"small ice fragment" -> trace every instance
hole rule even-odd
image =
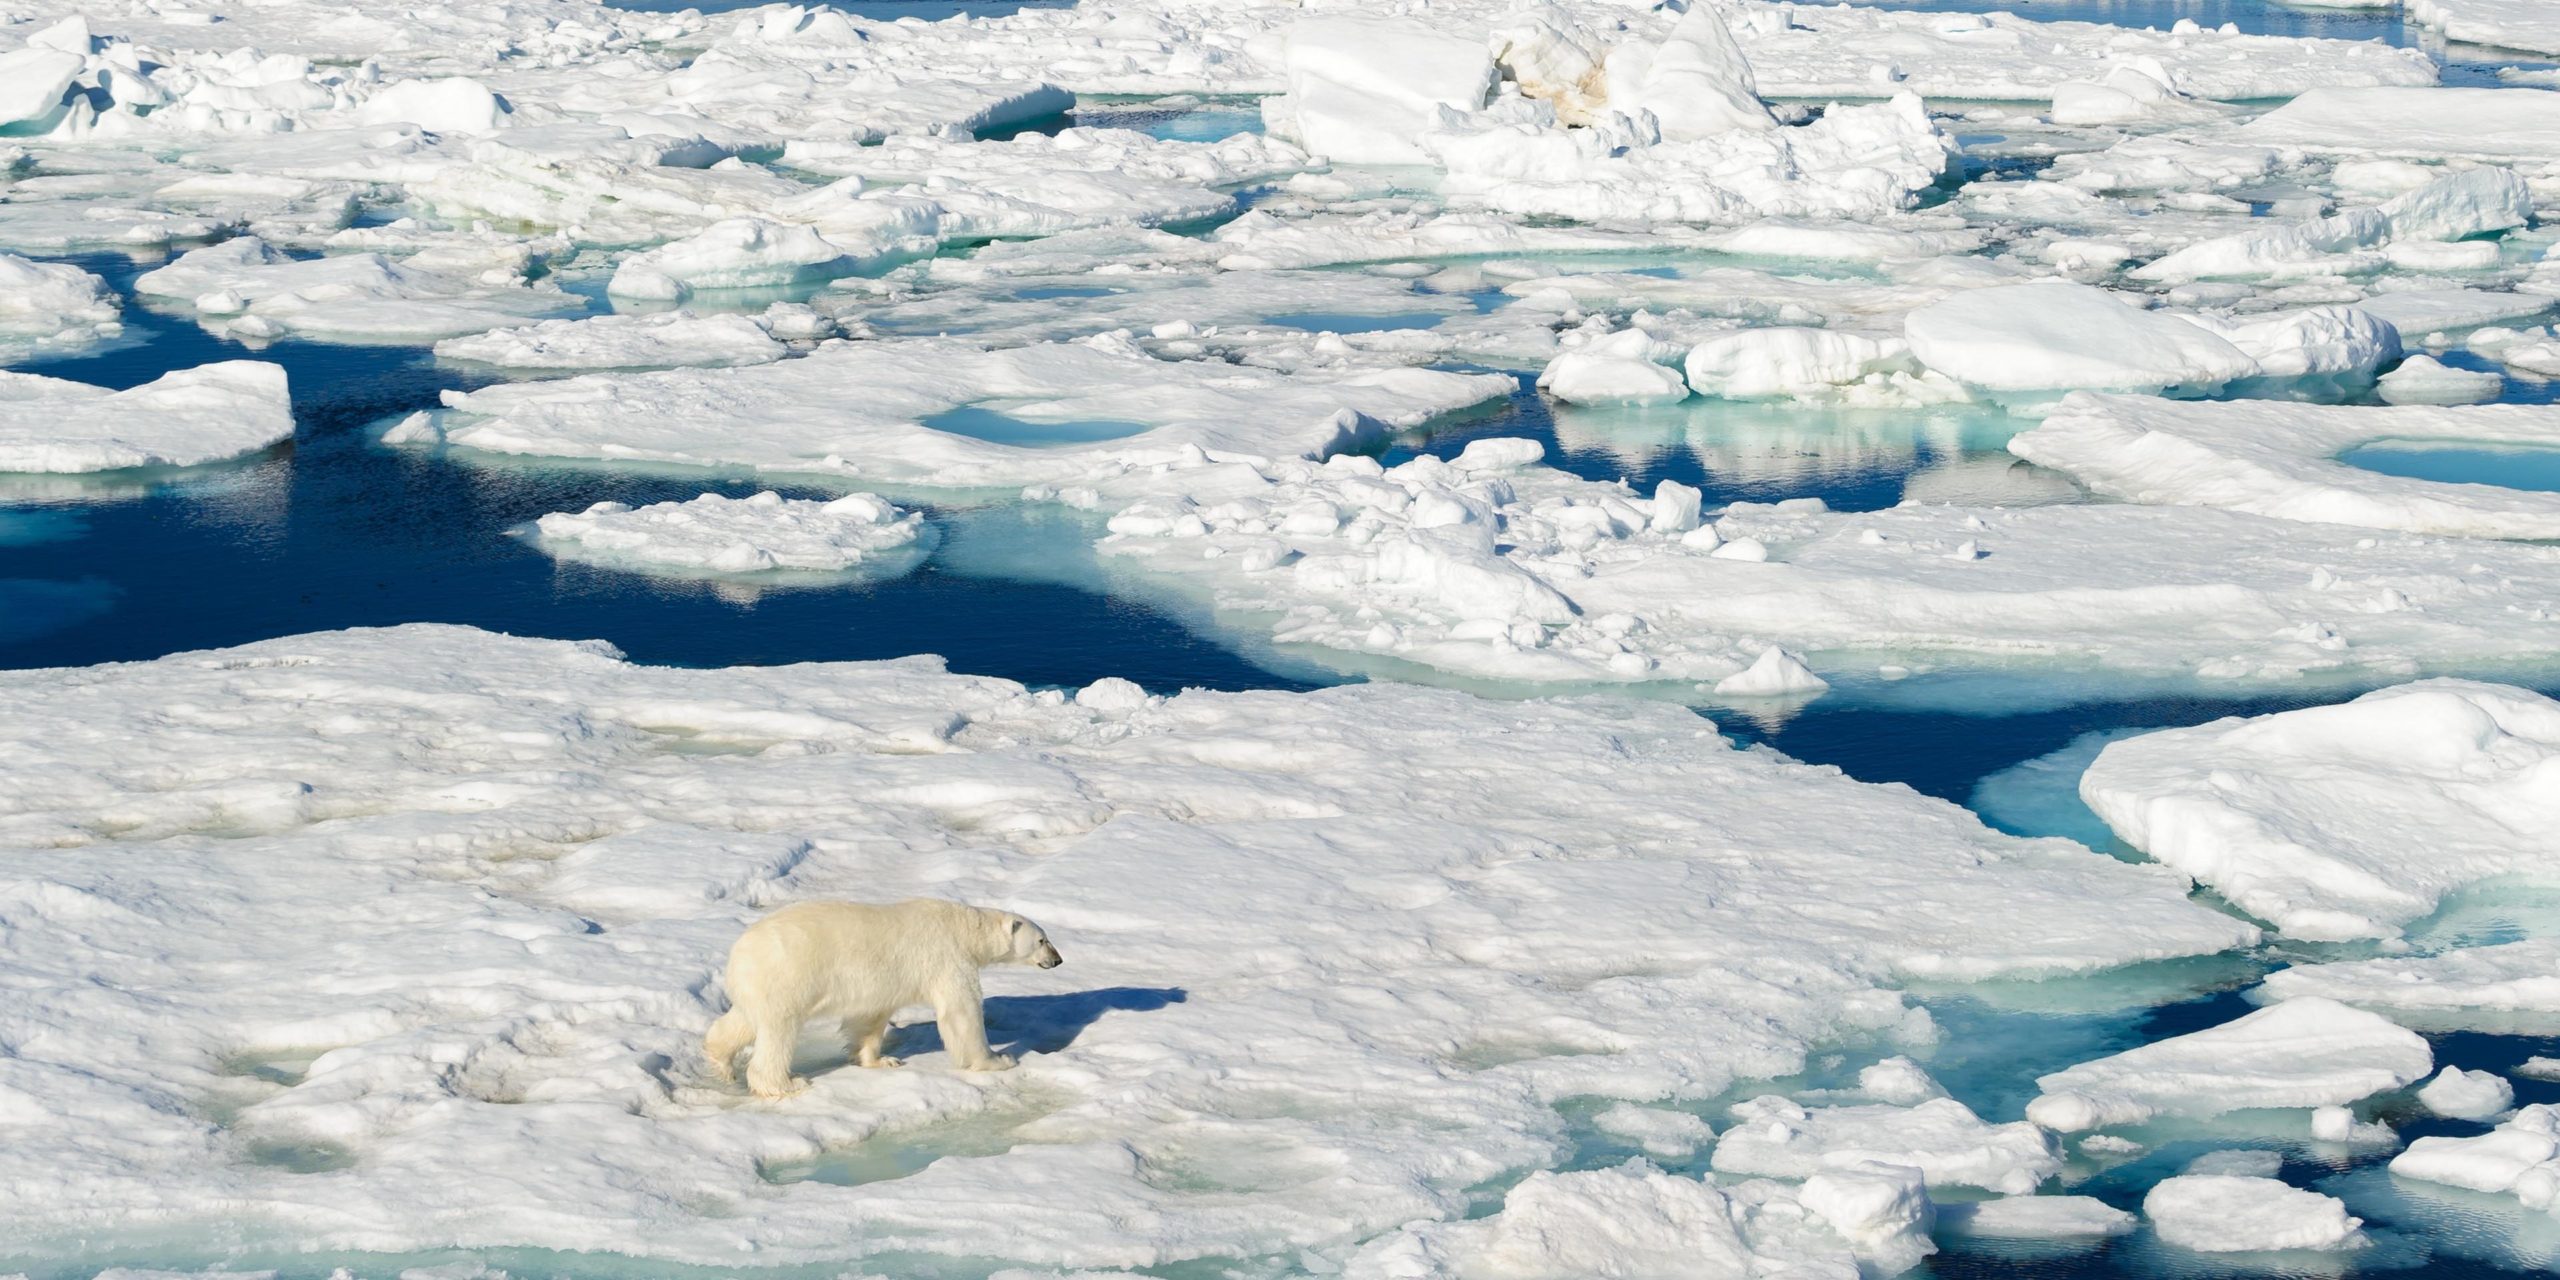
[[[2490,1072],[2464,1070],[2447,1065],[2438,1075],[2416,1091],[2417,1100],[2433,1114],[2451,1118],[2482,1119],[2497,1115],[2514,1105],[2514,1089],[2506,1080]]]

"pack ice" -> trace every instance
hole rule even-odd
[[[532,529],[538,546],[555,555],[648,572],[725,575],[781,573],[832,574],[859,568],[894,571],[912,567],[921,557],[897,553],[930,549],[922,513],[906,512],[872,494],[854,494],[828,501],[791,500],[766,490],[740,500],[709,492],[686,502],[669,501],[635,508],[618,502],[600,502],[579,513],[550,513],[539,518]]]
[[[156,466],[192,466],[250,454],[291,436],[295,427],[283,368],[256,361],[226,361],[166,374],[149,383],[121,391],[38,375],[0,371],[0,472],[94,472]]]
[[[2268,401],[2186,402],[2122,396],[2067,399],[2057,413],[2009,441],[2013,454],[2065,473],[2095,492],[2130,502],[2217,507],[2288,519],[2458,537],[2560,540],[2560,494],[2390,476],[2339,461],[2339,455],[2359,445],[2388,440],[2560,448],[2560,421],[2545,409],[2521,406],[2376,408],[2293,404]]]
[[[2432,1067],[2432,1051],[2424,1039],[2376,1015],[2316,996],[2279,1003],[2216,1027],[2155,1042],[2038,1078],[2041,1093],[2027,1108],[2028,1119],[2050,1130],[2072,1132],[2141,1124],[2163,1117],[2210,1117],[2245,1109],[2326,1107],[2348,1103],[2423,1080]]]
[[[2215,682],[2293,680],[2312,674],[2393,676],[2442,664],[2535,662],[2549,652],[2560,615],[2517,605],[2560,589],[2560,554],[2544,547],[2372,536],[2256,516],[2182,508],[2076,505],[2000,509],[1915,505],[1869,513],[1831,513],[1818,502],[1735,503],[1718,516],[1701,512],[1697,490],[1669,481],[1647,496],[1535,466],[1543,450],[1535,441],[1483,439],[1452,460],[1423,457],[1388,470],[1370,458],[1262,462],[1195,460],[1063,498],[1115,510],[1099,549],[1235,625],[1342,668],[1426,671],[1527,683],[1686,681],[1729,695],[1800,694],[1895,663],[1984,672],[2069,664],[2079,680]]]
[[[2348,702],[2145,735],[2108,745],[2082,778],[2081,796],[2126,842],[2192,877],[2288,935],[2311,939],[2394,938],[2455,890],[2499,879],[2538,880],[2552,875],[2550,834],[2560,810],[2560,703],[2523,689],[2455,680],[2430,680],[2379,690]]]
[[[0,825],[19,875],[6,890],[22,995],[0,1008],[0,1097],[52,1136],[1,1148],[15,1232],[221,1229],[328,1250],[500,1245],[607,1250],[716,1265],[852,1259],[883,1249],[1079,1268],[1303,1251],[1343,1266],[1364,1248],[1501,1256],[1539,1239],[1604,1268],[1721,1220],[1723,1247],[1847,1275],[1853,1256],[1917,1257],[1929,1199],[1913,1169],[1829,1162],[1715,1187],[1653,1173],[1537,1174],[1471,1225],[1469,1187],[1552,1162],[1565,1133],[1561,1098],[1694,1099],[1799,1069],[1816,1043],[1929,1036],[1928,1020],[1887,988],[1896,977],[2072,973],[2251,943],[2253,927],[2187,901],[2180,878],[2058,841],[1998,836],[1952,805],[1729,744],[1692,712],[1656,703],[1494,702],[1402,685],[1160,698],[1111,680],[1071,696],[945,673],[933,660],[720,670],[633,667],[602,646],[416,627],[305,636],[127,666],[0,673],[0,760],[15,778]],[[990,975],[993,1034],[1024,1057],[1007,1075],[954,1075],[928,1035],[902,1030],[903,1071],[845,1071],[816,1056],[810,1093],[774,1106],[707,1083],[694,1042],[717,1008],[721,953],[745,918],[796,898],[916,894],[1003,905],[1039,918],[1075,961],[1061,970]],[[1989,1164],[1925,1105],[1882,1148],[1946,1149],[1951,1176],[2016,1185],[2048,1157],[2003,1128]],[[903,1178],[845,1186],[791,1174],[889,1142],[931,1145],[975,1130],[996,1140]]]

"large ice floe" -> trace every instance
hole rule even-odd
[[[0,372],[0,472],[94,472],[158,466],[192,466],[256,452],[293,435],[294,425],[285,372],[277,365],[251,361],[228,361],[170,373],[141,386],[119,390],[25,373]]]
[[[1037,491],[1112,511],[1102,553],[1300,653],[1355,670],[1381,664],[1510,682],[1685,681],[1738,697],[1817,692],[1825,679],[1913,670],[2073,670],[2076,680],[2230,682],[2546,663],[2560,640],[2560,613],[2531,604],[2560,588],[2560,552],[2548,547],[2390,537],[2228,512],[2089,505],[2005,509],[1910,505],[1873,513],[1828,512],[1819,503],[1733,504],[1719,516],[1699,511],[1697,490],[1671,481],[1648,496],[1540,468],[1536,442],[1480,439],[1454,460],[1420,459],[1388,470],[1369,458],[1264,462],[1198,460],[1142,476],[1114,474],[1085,492]]]
[[[2359,445],[2385,441],[2560,449],[2560,416],[2545,408],[2520,406],[2375,408],[2292,404],[2267,401],[2183,402],[2128,396],[2074,397],[2039,425],[2009,441],[2012,453],[2065,473],[2098,494],[2138,503],[2217,507],[2288,519],[2448,536],[2560,540],[2560,493],[2510,489],[2491,483],[2452,483],[2379,474],[2339,458]]]
[[[1260,458],[1320,454],[1382,439],[1386,431],[1506,395],[1515,385],[1502,376],[1394,368],[1288,375],[1214,362],[1154,359],[1122,335],[994,350],[954,339],[831,343],[803,358],[739,369],[596,375],[448,394],[441,422],[417,422],[394,434],[498,453],[668,463],[856,477],[866,482],[955,487],[1074,482],[1234,452]]]
[[[2144,735],[2108,745],[2082,778],[2082,797],[2125,841],[2290,935],[2312,939],[2389,938],[2431,912],[2448,893],[2485,880],[2546,880],[2556,874],[2550,837],[2560,811],[2560,703],[2523,689],[2440,679],[2392,687],[2344,703]]]
[[[1618,1173],[1532,1176],[1487,1220],[1462,1227],[1471,1188],[1557,1158],[1563,1098],[1690,1099],[1798,1070],[1815,1044],[1929,1037],[1931,1024],[1882,983],[2072,972],[2249,944],[2254,928],[2188,901],[2181,878],[2056,841],[1998,836],[1952,805],[1729,744],[1688,710],[1644,703],[1495,702],[1405,686],[1157,698],[1114,680],[1068,695],[945,673],[932,660],[728,670],[633,667],[602,646],[417,627],[306,636],[134,665],[0,674],[0,756],[16,777],[0,826],[21,870],[8,899],[19,994],[0,1009],[0,1093],[48,1139],[1,1148],[18,1244],[204,1228],[341,1250],[518,1244],[735,1265],[895,1252],[1095,1268],[1303,1250],[1341,1263],[1372,1236],[1386,1253],[1529,1249],[1551,1223],[1611,1218],[1610,1241],[1551,1242],[1588,1264],[1655,1238],[1781,1257],[1844,1276],[1853,1251],[1909,1256],[1929,1206],[1916,1169],[1826,1163],[1799,1187]],[[808,1094],[768,1105],[708,1082],[694,1041],[717,1007],[720,955],[742,921],[776,902],[939,894],[1031,913],[1060,941],[1066,968],[990,975],[992,1032],[1023,1056],[1008,1075],[954,1075],[930,1037],[903,1031],[904,1070],[812,1070]],[[968,1129],[987,1153],[852,1187],[790,1172]],[[1940,1129],[1887,1120],[1879,1149],[1931,1148]],[[2032,1142],[2015,1159],[1955,1177],[2009,1183],[2041,1166]],[[2333,1034],[2322,1052],[2363,1054],[2357,1035]]]
[[[2560,1023],[2560,940],[2540,938],[2494,945],[2459,948],[2428,956],[2393,957],[2292,966],[2270,974],[2259,990],[2271,1000],[2314,995],[2389,1013],[2394,1019],[2429,1028],[2527,1026],[2542,1027]]]
[[[0,252],[0,363],[86,348],[122,333],[119,301],[102,279],[69,264],[36,262]]]
[[[2286,1001],[2213,1028],[2163,1040],[2040,1077],[2041,1094],[2027,1107],[2030,1121],[2064,1133],[2141,1124],[2163,1117],[2210,1117],[2234,1111],[2270,1108],[2308,1109],[2349,1103],[2415,1083],[2432,1071],[2432,1051],[2423,1038],[2374,1014],[2321,998],[2306,997]]]

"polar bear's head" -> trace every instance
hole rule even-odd
[[[1002,917],[1006,947],[1004,958],[1005,962],[1034,965],[1045,969],[1058,967],[1064,961],[1041,927],[1026,918],[1005,912]]]

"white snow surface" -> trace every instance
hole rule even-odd
[[[548,321],[442,340],[433,347],[437,356],[499,367],[570,370],[733,367],[767,363],[788,355],[788,348],[755,318],[731,314],[696,315],[682,310],[638,315],[618,314]]]
[[[1913,354],[1929,368],[1965,384],[1995,392],[2054,392],[2079,389],[2157,392],[2167,390],[2210,392],[2257,371],[2257,361],[2213,331],[2177,316],[2142,309],[2140,297],[2067,282],[2042,282],[1968,290],[1910,313],[1903,331]]]
[[[1732,1124],[1716,1142],[1710,1161],[1717,1172],[1801,1179],[1822,1171],[1872,1162],[1918,1169],[1930,1186],[1967,1186],[2009,1195],[2026,1195],[2063,1167],[2054,1139],[2034,1125],[2023,1122],[1991,1125],[1959,1101],[1941,1097],[1910,1106],[1882,1105],[1806,1107],[1774,1094],[1738,1104],[1731,1111]]]
[[[290,437],[295,428],[284,368],[257,361],[226,361],[168,373],[148,383],[121,391],[39,375],[0,371],[0,472],[94,472],[158,466],[195,466],[251,453]]]
[[[2385,440],[2560,447],[2560,417],[2535,406],[2349,408],[2268,401],[2187,402],[2132,396],[2074,396],[2037,426],[2010,439],[2011,453],[2064,473],[2096,493],[2130,502],[2215,507],[2286,519],[2446,536],[2560,540],[2560,493],[2390,476],[2344,463],[2337,456],[2359,445]]]
[[[2550,837],[2560,813],[2560,703],[2524,689],[2457,680],[2430,680],[2381,689],[2348,702],[2148,734],[2110,744],[2082,777],[2080,796],[2127,842],[2292,936],[2314,939],[2389,938],[2433,910],[2446,894],[2478,882],[2512,878],[2547,880],[2553,873]]]
[[[70,264],[37,262],[0,252],[0,363],[82,349],[122,333],[117,295],[100,278]]]
[[[927,528],[921,513],[905,512],[872,494],[854,494],[828,501],[788,500],[767,490],[740,500],[709,492],[689,501],[668,501],[635,508],[624,503],[600,502],[579,513],[551,513],[535,521],[536,543],[555,555],[653,572],[752,574],[779,572],[832,573],[873,565],[918,545]],[[913,568],[913,556],[890,561],[901,568]]]
[[[1530,682],[1724,681],[1781,646],[1823,679],[1874,668],[1880,654],[1950,668],[2013,670],[2067,663],[2078,678],[2231,682],[2362,672],[2396,675],[2449,663],[2543,661],[2560,637],[2560,614],[2517,605],[2560,589],[2560,549],[2394,537],[2204,509],[2082,505],[2011,509],[1911,506],[1873,513],[1833,513],[1803,504],[1736,504],[1701,529],[1693,490],[1673,482],[1649,496],[1532,466],[1544,453],[1534,441],[1481,439],[1454,460],[1418,459],[1389,470],[1361,456],[1260,465],[1201,463],[1116,479],[1077,500],[1114,513],[1099,550],[1243,628],[1335,666]]]
[[[446,393],[442,437],[451,444],[499,453],[832,474],[876,482],[945,487],[1091,482],[1136,468],[1215,457],[1286,458],[1359,445],[1401,427],[1510,393],[1509,378],[1396,368],[1287,375],[1215,362],[1155,360],[1125,338],[1107,335],[1080,342],[991,350],[958,340],[924,339],[829,343],[805,357],[742,369],[605,374]],[[936,416],[981,406],[1031,425],[1034,443],[1011,443],[934,429]],[[1126,434],[1087,444],[1073,433],[1039,442],[1039,424],[1123,423]]]
[[[2161,1241],[2198,1252],[2342,1251],[2364,1248],[2369,1242],[2360,1229],[2363,1221],[2349,1214],[2343,1202],[2329,1196],[2289,1186],[2271,1178],[2196,1173],[2169,1178],[2155,1185],[2145,1196],[2143,1210]]]
[[[2388,1166],[2393,1175],[2491,1194],[2511,1194],[2526,1208],[2547,1211],[2560,1203],[2560,1109],[2546,1104],[2523,1107],[2491,1132],[2469,1137],[2437,1136],[2419,1137]]]
[[[2249,927],[2187,901],[2178,878],[2057,841],[1999,836],[1953,805],[1729,744],[1688,710],[1650,703],[1494,702],[1400,685],[1150,699],[1122,681],[1075,698],[944,672],[934,660],[710,670],[629,666],[605,647],[425,626],[304,636],[141,664],[0,673],[0,760],[20,780],[0,811],[19,995],[0,1007],[0,1097],[49,1136],[0,1148],[20,1237],[207,1228],[327,1250],[529,1245],[731,1265],[750,1243],[764,1265],[903,1249],[1080,1269],[1305,1250],[1477,1250],[1546,1239],[1584,1266],[1661,1257],[1646,1240],[1764,1239],[1783,1256],[1838,1257],[1840,1232],[1757,1234],[1727,1197],[1802,1223],[1791,1193],[1638,1173],[1531,1177],[1493,1220],[1459,1225],[1472,1185],[1552,1160],[1564,1140],[1560,1098],[1693,1099],[1801,1068],[1812,1045],[1927,1028],[1883,983],[1902,973],[1964,978],[2069,972],[2247,944]],[[897,1071],[843,1070],[817,1056],[806,1095],[768,1105],[707,1081],[695,1039],[717,1009],[720,956],[742,923],[767,906],[808,897],[940,895],[1027,912],[1061,944],[1065,968],[989,974],[991,1024],[1024,1058],[1009,1075],[955,1076],[928,1041]],[[854,1187],[767,1177],[881,1138],[931,1144],[950,1125],[1001,1134],[1000,1151]],[[1872,1249],[1925,1229],[1926,1195],[1832,1196],[1818,1214]],[[1628,1234],[1543,1234],[1547,1211],[1629,1221]],[[347,1157],[324,1177],[282,1168],[277,1149]],[[1648,1218],[1620,1214],[1603,1187],[1659,1203]]]
[[[1939,1225],[1953,1234],[1988,1239],[2097,1242],[2133,1231],[2138,1221],[2135,1215],[2087,1196],[2056,1195],[2052,1196],[2012,1196],[1938,1207]]]
[[[2423,1021],[2428,1026],[2459,1025],[2466,1013],[2523,1013],[2560,1014],[2560,939],[2530,939],[2525,941],[2456,949],[2421,957],[2394,957],[2291,966],[2268,975],[2261,988],[2268,998],[2282,1000],[2311,994]]]
[[[2536,0],[2406,0],[2406,13],[2411,20],[2439,31],[2450,40],[2532,52],[2560,53],[2560,14]]]
[[[398,263],[373,252],[299,260],[251,235],[191,251],[135,280],[136,294],[192,310],[199,322],[217,333],[253,340],[293,335],[343,342],[414,343],[471,333],[586,308],[584,300],[551,286],[528,285],[507,267],[460,264],[446,270],[414,259]]]
[[[2220,1026],[2154,1042],[2038,1078],[2041,1095],[2026,1109],[2030,1121],[2064,1133],[2141,1124],[2161,1116],[2206,1117],[2251,1108],[2307,1108],[2351,1102],[2423,1079],[2434,1065],[2427,1041],[2379,1016],[2318,997],[2304,997],[2256,1011]]]

